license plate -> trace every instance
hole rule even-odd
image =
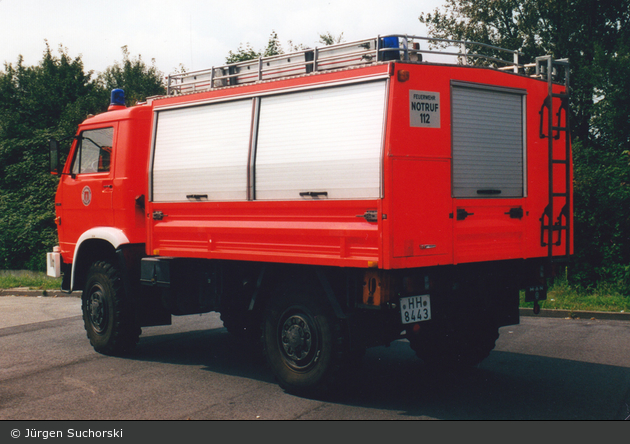
[[[400,299],[401,319],[403,324],[408,324],[423,321],[430,320],[431,316],[430,295],[420,295],[418,296],[404,297]]]

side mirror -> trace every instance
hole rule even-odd
[[[55,175],[59,175],[59,165],[60,161],[59,156],[59,145],[58,140],[52,139],[49,141],[50,149],[50,168],[51,174]]]

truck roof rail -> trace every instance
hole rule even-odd
[[[300,75],[329,70],[349,68],[394,60],[422,62],[424,54],[435,56],[439,58],[438,62],[463,65],[480,65],[525,74],[525,69],[531,66],[519,64],[519,52],[482,43],[396,34],[391,34],[345,43],[305,49],[290,53],[265,57],[189,72],[168,75],[167,95],[175,95],[205,91],[218,88]]]

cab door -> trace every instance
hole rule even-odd
[[[115,125],[100,128],[88,129],[81,132],[76,141],[69,167],[64,172],[61,179],[61,187],[63,191],[57,204],[58,209],[61,250],[68,251],[73,251],[79,237],[86,231],[92,228],[102,226],[113,226],[114,222],[113,211],[113,158],[115,154]]]

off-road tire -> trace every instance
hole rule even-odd
[[[141,333],[141,329],[135,320],[133,304],[125,292],[122,284],[120,272],[110,263],[103,261],[93,263],[88,272],[82,296],[82,307],[84,326],[91,344],[97,352],[107,355],[120,355],[125,354],[133,350]]]
[[[342,382],[349,363],[348,354],[345,348],[346,341],[341,322],[335,315],[325,295],[318,294],[306,284],[291,284],[280,287],[270,298],[264,315],[262,340],[266,359],[280,386],[289,393],[305,396],[317,396],[325,393]]]

